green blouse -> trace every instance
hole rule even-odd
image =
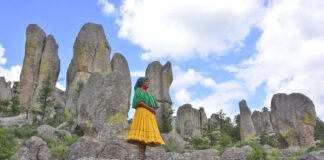
[[[132,107],[136,109],[140,104],[142,102],[149,106],[151,106],[155,108],[159,108],[158,104],[157,103],[157,102],[153,96],[154,95],[152,95],[144,89],[140,88],[137,88],[135,91],[132,104]]]

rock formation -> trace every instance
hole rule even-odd
[[[241,140],[244,141],[249,141],[255,138],[256,137],[256,133],[251,116],[251,112],[247,105],[245,100],[243,100],[239,102],[240,114],[240,130]]]
[[[261,135],[262,132],[271,133],[273,132],[273,128],[271,122],[271,112],[264,112],[254,111],[252,115],[252,119],[254,128],[255,128],[256,132],[257,135]]]
[[[150,63],[147,68],[146,71],[145,76],[149,78],[150,80],[150,86],[148,90],[155,98],[157,101],[159,106],[160,106],[156,114],[157,121],[159,125],[162,124],[162,117],[161,112],[163,108],[168,109],[166,110],[171,109],[172,101],[170,97],[169,92],[170,86],[173,80],[173,76],[171,64],[172,63],[168,62],[163,66],[157,61],[153,61],[155,62]]]
[[[313,103],[309,98],[302,94],[298,93],[293,93],[288,95],[282,93],[278,93],[273,96],[271,102],[271,111],[273,116],[275,120],[274,127],[276,131],[276,134],[278,142],[278,147],[281,148],[293,147],[294,146],[306,147],[315,146],[314,135],[314,127],[316,124],[316,117],[315,107]]]
[[[47,145],[47,143],[40,138],[35,136],[33,136],[24,143],[23,145],[16,153],[13,157],[13,159],[26,160],[58,160],[52,154],[50,149]]]
[[[21,104],[27,107],[34,105],[36,99],[42,82],[48,73],[51,77],[52,87],[54,90],[60,69],[60,61],[58,57],[58,46],[53,36],[52,35],[46,36],[45,32],[39,27],[35,24],[32,24],[27,27],[26,36],[25,55],[22,70],[20,76],[20,83],[19,88],[20,96],[19,94]]]
[[[199,110],[192,108],[191,104],[185,104],[181,106],[180,106],[177,111],[177,118],[176,123],[177,131],[180,135],[185,136],[200,136],[201,134],[200,130],[199,128],[203,126],[203,125],[207,123],[207,117],[203,108],[201,107]]]
[[[11,94],[11,84],[10,80],[9,82],[6,82],[5,77],[0,77],[0,100],[10,100],[12,95]]]
[[[111,137],[125,135],[120,132],[125,132],[125,128],[128,126],[127,119],[130,103],[131,83],[129,67],[127,61],[121,54],[117,53],[113,56],[112,61],[110,61],[110,55],[111,49],[104,33],[102,25],[91,23],[86,23],[81,29],[74,44],[74,54],[68,69],[67,78],[66,105],[71,115],[77,117],[77,123],[84,131],[87,136],[94,137],[101,139],[106,139]]]
[[[73,57],[70,63],[67,73],[67,83],[66,96],[66,106],[69,108],[72,115],[77,115],[77,103],[79,95],[83,85],[87,83],[87,81],[91,74],[96,72],[107,75],[111,72],[110,55],[111,49],[104,33],[103,26],[99,24],[89,23],[85,23],[81,29],[77,37],[73,47]]]

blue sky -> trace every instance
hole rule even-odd
[[[208,116],[222,109],[232,117],[239,112],[238,102],[245,98],[249,107],[253,110],[259,110],[264,106],[270,107],[270,101],[273,94],[278,92],[287,93],[299,92],[303,93],[312,99],[315,105],[318,116],[324,119],[324,65],[321,60],[324,59],[324,22],[320,17],[324,17],[324,2],[313,0],[307,3],[302,1],[288,0],[283,2],[278,0],[267,1],[253,0],[240,1],[232,0],[225,1],[217,0],[208,0],[204,1],[194,0],[144,0],[140,1],[128,0],[119,1],[115,0],[95,0],[79,1],[75,0],[65,1],[61,0],[51,1],[31,0],[33,1],[1,0],[0,5],[0,76],[5,76],[7,80],[19,80],[20,69],[23,63],[26,35],[26,27],[30,24],[36,23],[48,34],[53,34],[59,46],[58,52],[61,63],[61,69],[57,86],[65,89],[67,69],[73,55],[73,44],[78,33],[83,24],[90,22],[101,24],[104,28],[107,39],[112,49],[111,58],[116,51],[122,53],[129,63],[133,84],[139,75],[143,75],[148,64],[153,61],[157,60],[164,64],[168,61],[172,63],[174,78],[170,92],[174,109],[185,103],[191,103],[195,108],[204,107]],[[133,116],[135,110],[131,109],[129,113],[129,118]]]

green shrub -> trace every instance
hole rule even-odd
[[[5,131],[9,133],[14,135],[17,138],[23,139],[27,139],[37,134],[37,128],[38,126],[31,125],[27,124],[25,124],[20,127],[17,125],[6,128],[5,127]]]
[[[275,135],[271,136],[265,131],[262,131],[260,135],[259,142],[261,145],[265,145],[266,144],[272,147],[277,147],[277,141]]]
[[[76,142],[79,137],[75,134],[69,134],[65,136],[65,139],[63,143],[65,144],[63,145],[69,146],[73,144],[75,142]]]
[[[60,160],[64,160],[65,157],[68,149],[68,146],[62,145],[57,145],[59,146],[55,146],[52,150],[53,155]]]
[[[252,147],[253,151],[248,154],[248,160],[265,160],[266,158],[266,153],[262,145],[261,145],[256,141],[249,141],[247,142],[239,142],[234,146],[239,147],[241,147],[245,145],[248,145]]]
[[[166,144],[165,146],[164,144],[164,148],[166,152],[175,152],[180,153],[181,151],[179,148],[179,146],[175,140],[173,139],[169,139]]]
[[[193,146],[194,148],[199,150],[211,148],[210,147],[208,140],[206,138],[199,136],[193,136],[195,137],[191,137],[189,140],[189,144]]]
[[[6,131],[3,126],[0,125],[0,159],[5,160],[9,160],[15,153],[18,150],[19,146],[13,134],[6,132]]]

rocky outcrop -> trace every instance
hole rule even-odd
[[[273,132],[273,128],[271,122],[271,112],[264,112],[254,111],[252,115],[252,119],[255,130],[257,135],[261,135],[262,132],[271,133]]]
[[[105,143],[88,137],[80,137],[77,142],[70,146],[67,152],[66,160],[72,160],[76,159],[91,160],[109,159],[132,160],[138,158],[138,146],[128,143],[122,139],[118,139],[109,140]],[[182,154],[178,153],[170,152],[165,152],[164,147],[151,147],[147,146],[146,152],[147,156],[147,160],[164,160],[168,159],[183,160],[195,159],[200,160],[217,160],[218,158],[217,154],[217,150],[212,149],[204,150],[199,150],[190,152],[186,152]]]
[[[26,160],[58,160],[52,155],[51,151],[47,145],[47,143],[40,138],[35,136],[33,136],[23,144],[23,145],[16,153],[13,157],[13,159]]]
[[[60,130],[48,125],[42,125],[37,128],[37,130],[38,134],[48,137],[57,141],[63,141],[66,135],[70,134],[69,132],[64,130]]]
[[[65,106],[65,97],[66,99],[65,94],[65,92],[58,88],[55,88],[54,93],[54,100],[53,98],[54,102],[55,102],[61,105],[61,106]]]
[[[163,67],[158,61],[153,61],[155,62],[150,63],[147,68],[145,74],[145,76],[149,78],[150,80],[150,86],[148,90],[155,98],[157,101],[159,106],[160,106],[156,114],[157,121],[159,125],[162,124],[162,118],[161,111],[164,109],[169,110],[171,109],[172,101],[170,96],[169,93],[170,86],[173,80],[173,76],[171,62],[167,62]]]
[[[20,126],[26,124],[30,124],[32,123],[31,119],[26,119],[26,114],[19,114],[21,115],[11,117],[7,117],[1,118],[0,119],[1,126],[2,125],[6,127],[15,126],[13,125],[18,125]]]
[[[247,105],[245,100],[243,100],[239,102],[240,114],[240,130],[241,140],[244,141],[249,141],[255,138],[256,137],[256,133],[251,116],[251,112]]]
[[[232,147],[227,150],[221,155],[220,160],[247,160],[248,154],[253,151],[252,147],[248,146],[244,146],[240,148],[234,147]]]
[[[271,102],[271,111],[273,116],[275,120],[274,127],[276,131],[276,135],[278,142],[278,147],[281,148],[294,147],[292,146],[306,147],[315,146],[314,135],[314,127],[316,124],[316,117],[315,107],[313,103],[309,98],[302,94],[298,93],[293,93],[288,95],[282,93],[278,93],[273,96]]]
[[[78,112],[77,107],[79,96],[83,86],[87,83],[88,79],[92,73],[99,73],[107,75],[111,72],[110,55],[111,49],[104,33],[103,26],[99,24],[89,23],[85,23],[82,27],[77,37],[73,47],[73,57],[70,63],[67,73],[67,78],[66,101],[66,105],[72,115],[76,116]]]
[[[300,158],[300,160],[323,160],[324,158],[324,150],[319,150],[321,151],[317,151],[311,152],[307,154]]]
[[[122,132],[126,133],[126,129],[128,125],[127,121],[127,117],[129,109],[130,89],[130,83],[128,78],[124,75],[119,72],[114,71],[108,75],[104,75],[97,73],[92,73],[88,81],[85,85],[80,94],[78,102],[78,123],[85,132],[86,135],[96,137],[97,135],[99,139],[103,139],[114,136],[123,135]]]
[[[11,98],[11,84],[10,80],[9,82],[6,82],[5,77],[0,77],[0,100],[10,100]]]
[[[19,95],[21,104],[29,107],[34,105],[39,91],[41,87],[42,82],[48,74],[51,76],[52,89],[56,88],[55,87],[60,69],[60,61],[58,57],[58,46],[53,36],[52,35],[46,36],[45,32],[39,27],[35,24],[32,24],[27,27],[25,53],[24,61],[22,69],[20,76]]]
[[[165,134],[161,134],[162,137],[165,143],[165,145],[171,146],[180,150],[183,150],[184,149],[186,144],[188,144],[188,142],[184,141],[182,137],[176,132],[174,131],[170,131],[169,133]]]
[[[180,106],[177,111],[177,118],[176,123],[177,131],[180,135],[185,136],[200,136],[201,134],[200,130],[199,128],[203,126],[203,125],[207,123],[207,117],[205,113],[203,108],[200,108],[199,110],[192,108],[191,104],[185,104],[181,106]]]

